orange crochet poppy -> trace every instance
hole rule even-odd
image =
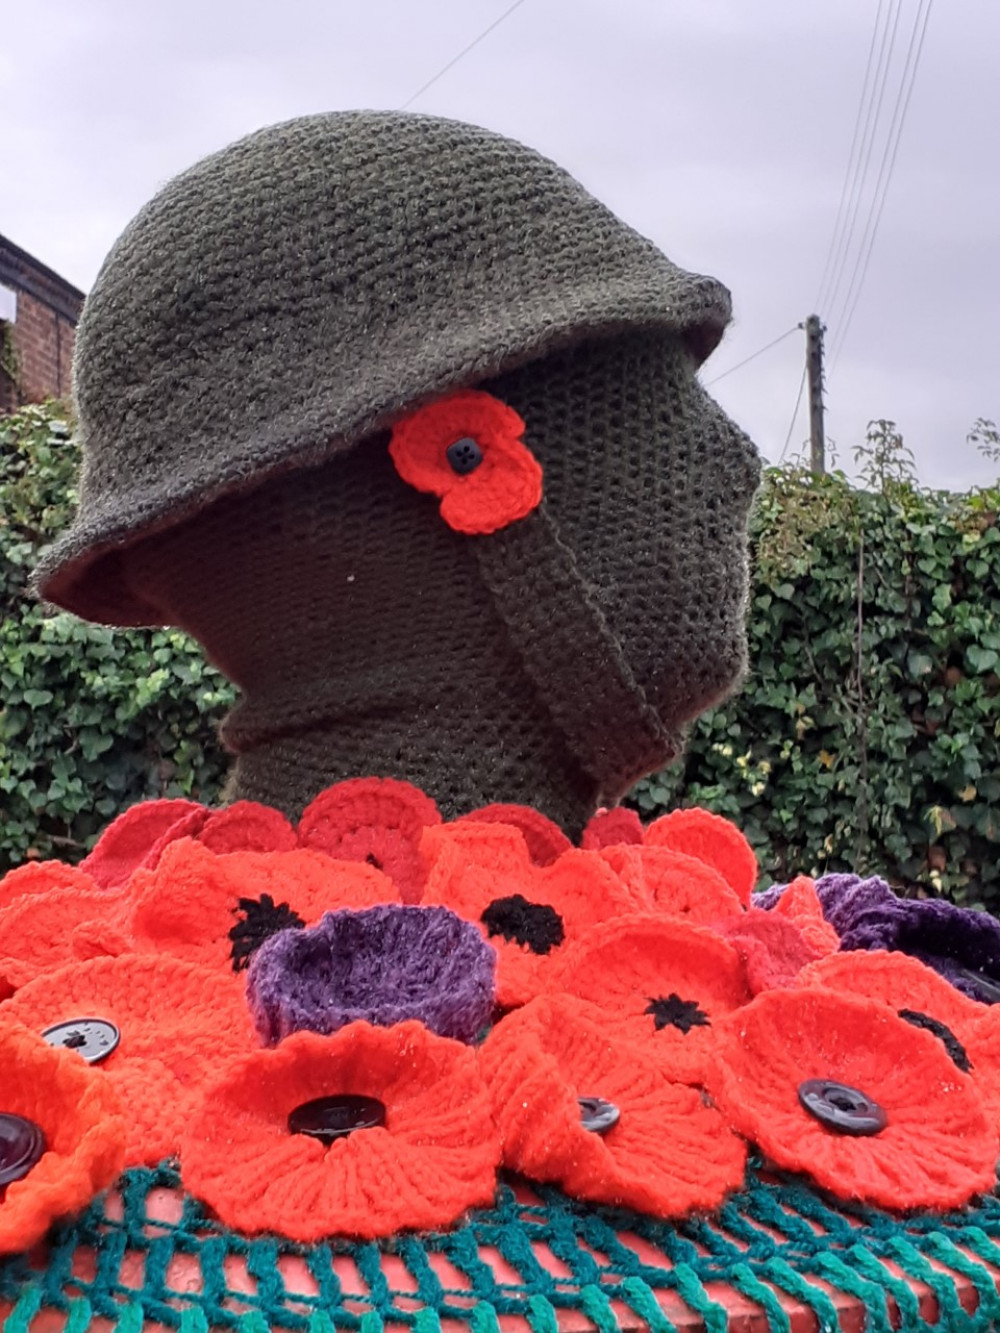
[[[717,870],[700,860],[665,847],[616,844],[604,848],[597,853],[625,883],[640,902],[644,897],[665,914],[704,924],[710,924],[744,915],[743,905],[735,892]]]
[[[719,871],[737,894],[744,906],[748,906],[759,873],[756,856],[742,832],[727,819],[699,808],[674,811],[653,821],[645,830],[644,843],[649,846],[664,846],[702,860]]]
[[[167,953],[191,962],[243,972],[260,943],[281,929],[315,924],[326,911],[344,907],[364,907],[400,899],[391,879],[375,868],[358,862],[336,861],[318,852],[303,850],[264,853],[236,852],[218,856],[191,838],[167,846],[156,869],[136,871],[129,886],[135,902],[130,925],[137,950]]]
[[[154,1164],[178,1151],[181,1133],[196,1105],[200,1085],[232,1057],[257,1047],[242,987],[225,974],[166,956],[131,954],[116,958],[102,958],[62,967],[30,982],[0,1008],[0,1018],[14,1018],[39,1033],[56,1026],[97,1019],[115,1026],[121,1039],[94,1068],[106,1076],[118,1091],[129,1129],[125,1165]],[[85,1049],[87,1028],[83,1027],[68,1037]]]
[[[647,1055],[676,1082],[700,1082],[715,1057],[717,1022],[722,1016],[751,999],[737,951],[714,932],[678,919],[645,913],[624,917],[591,930],[560,959],[546,980],[549,993],[564,992],[591,1001],[603,1011],[610,1031],[618,1038],[642,1045]]]
[[[581,847],[586,850],[599,850],[606,847],[622,844],[631,845],[641,845],[644,840],[644,830],[637,813],[629,808],[620,806],[609,809],[605,808],[600,809],[593,815],[584,828],[581,838]]]
[[[531,807],[512,803],[493,803],[463,815],[455,822],[494,823],[506,824],[517,829],[522,834],[533,862],[537,865],[550,865],[564,852],[572,849],[572,843],[560,827],[545,815]]]
[[[389,452],[398,473],[411,487],[440,497],[441,518],[454,530],[467,534],[490,534],[530,514],[542,499],[542,469],[521,438],[526,425],[514,410],[483,390],[457,391],[408,415],[393,428]]]
[[[70,1051],[55,1049],[20,1023],[0,1019],[0,1114],[19,1119],[7,1122],[8,1142],[17,1131],[30,1150],[22,1153],[23,1175],[0,1187],[0,1254],[25,1251],[41,1239],[53,1221],[70,1216],[85,1207],[97,1193],[111,1184],[123,1167],[125,1126],[112,1085]]]
[[[157,799],[138,803],[127,809],[105,828],[92,851],[81,863],[81,868],[102,888],[121,887],[127,882],[132,872],[145,862],[151,850],[169,831],[192,815],[200,813],[207,818],[208,811],[197,803],[182,799]]]
[[[422,829],[442,822],[435,801],[409,782],[388,778],[349,779],[331,786],[314,799],[305,810],[297,827],[300,846],[320,851],[337,859],[366,862],[385,872],[397,886],[403,902],[416,904],[421,898],[424,875],[419,851]]]
[[[69,886],[21,896],[0,910],[0,999],[38,975],[69,962],[101,954],[116,954],[131,946],[127,928],[129,902],[123,890],[105,890],[78,888],[72,881]]]
[[[585,1001],[566,996],[540,998],[501,1020],[481,1049],[481,1065],[489,1085],[506,1166],[533,1179],[554,1182],[578,1198],[642,1210],[664,1218],[684,1216],[693,1209],[718,1207],[727,1193],[743,1184],[746,1148],[696,1089],[672,1082],[636,1048],[610,1030],[602,1014]]]
[[[795,923],[806,941],[820,956],[833,953],[840,948],[840,939],[834,927],[826,921],[814,881],[809,876],[798,876],[785,889],[770,912],[786,917]]]
[[[472,1048],[432,1033],[416,1020],[385,1028],[355,1022],[330,1036],[300,1031],[273,1048],[236,1060],[205,1092],[203,1103],[182,1139],[181,1169],[184,1186],[213,1209],[223,1223],[247,1232],[272,1231],[304,1243],[342,1233],[367,1239],[394,1234],[404,1228],[438,1228],[454,1222],[470,1207],[492,1203],[500,1152],[488,1095]]]
[[[778,1166],[804,1172],[835,1194],[892,1209],[955,1207],[994,1185],[998,1140],[973,1081],[957,1069],[938,1038],[894,1015],[885,1004],[818,988],[768,991],[720,1024],[719,1059],[712,1072],[710,1092],[733,1128],[756,1143]]]
[[[14,903],[17,899],[30,895],[44,894],[54,890],[65,889],[80,893],[92,893],[100,887],[93,878],[80,868],[55,860],[48,860],[28,863],[10,871],[0,879],[0,911]]]
[[[497,1002],[503,1009],[522,1004],[545,990],[545,979],[567,946],[587,933],[594,923],[635,910],[637,899],[599,856],[572,848],[548,866],[534,865],[521,832],[507,825],[458,822],[425,830],[420,848],[429,868],[423,905],[440,904],[476,925],[497,951]]]

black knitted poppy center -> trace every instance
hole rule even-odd
[[[554,947],[561,945],[565,937],[562,918],[551,905],[532,903],[518,893],[493,900],[482,913],[481,919],[490,937],[500,935],[506,940],[526,947],[536,954],[545,955]]]
[[[674,992],[668,996],[652,999],[644,1012],[653,1016],[656,1030],[669,1026],[675,1027],[686,1035],[692,1028],[700,1026],[710,1026],[710,1019],[700,1008],[696,1001],[683,999]]]
[[[238,898],[237,908],[238,920],[227,934],[232,944],[231,957],[234,973],[246,969],[255,952],[266,940],[279,931],[295,927],[303,927],[306,922],[286,903],[276,904],[270,894],[262,894],[259,899],[249,898]]]
[[[908,1009],[900,1009],[899,1016],[912,1025],[930,1032],[940,1039],[949,1055],[957,1067],[964,1072],[970,1072],[972,1066],[964,1047],[952,1030],[940,1021],[922,1012]]]

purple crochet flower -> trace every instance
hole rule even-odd
[[[273,935],[256,953],[247,975],[247,995],[258,1034],[272,1046],[293,1032],[304,1029],[326,1034],[360,1019],[382,1027],[415,1018],[440,1035],[471,1043],[491,1019],[494,1003],[496,953],[475,928],[444,907],[388,904],[361,910],[341,910],[325,914],[319,924],[307,929],[289,929]]]

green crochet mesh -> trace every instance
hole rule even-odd
[[[379,1333],[389,1324],[410,1326],[416,1333],[440,1333],[442,1320],[459,1320],[473,1333],[499,1333],[503,1315],[522,1315],[534,1333],[555,1333],[564,1311],[577,1311],[601,1333],[637,1327],[668,1333],[676,1328],[657,1300],[665,1291],[703,1321],[708,1333],[724,1333],[728,1310],[709,1293],[720,1283],[758,1305],[773,1333],[788,1333],[792,1325],[777,1292],[811,1309],[821,1333],[839,1329],[834,1291],[863,1304],[871,1333],[928,1329],[911,1283],[927,1284],[937,1301],[939,1329],[966,1333],[995,1327],[1000,1314],[995,1267],[1000,1266],[1000,1197],[992,1195],[977,1208],[946,1215],[893,1216],[826,1200],[791,1177],[765,1181],[753,1166],[745,1189],[714,1215],[675,1226],[632,1213],[588,1207],[541,1186],[527,1203],[503,1184],[495,1208],[474,1213],[466,1224],[449,1233],[399,1236],[382,1245],[341,1242],[312,1246],[241,1237],[208,1220],[197,1203],[186,1198],[176,1223],[164,1222],[155,1200],[179,1185],[175,1169],[167,1163],[156,1170],[130,1170],[123,1179],[120,1209],[97,1201],[82,1219],[54,1233],[43,1272],[22,1256],[0,1263],[0,1299],[14,1307],[3,1324],[4,1333],[30,1333],[40,1311],[64,1311],[66,1333],[84,1333],[94,1316],[116,1321],[117,1333],[139,1333],[146,1319],[193,1333],[215,1326],[251,1333],[280,1329],[327,1333],[339,1328]],[[201,1275],[200,1290],[171,1288],[171,1267],[177,1255],[193,1256]],[[286,1285],[290,1261],[299,1265],[309,1292]],[[962,1308],[959,1289],[974,1290],[979,1303],[972,1315]],[[122,1272],[131,1253],[138,1286]]]

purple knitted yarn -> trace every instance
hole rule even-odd
[[[345,909],[325,914],[315,927],[278,932],[258,950],[247,973],[247,996],[257,1031],[265,1043],[272,1046],[293,1032],[304,1029],[327,1034],[359,1019],[385,1027],[414,1017],[440,1035],[471,1043],[491,1019],[494,1003],[496,954],[476,928],[445,908],[385,904],[358,911]]]

